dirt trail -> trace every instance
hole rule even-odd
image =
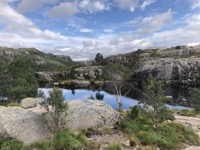
[[[177,122],[178,122],[186,126],[187,127],[192,128],[199,136],[200,138],[200,118],[191,117],[183,116],[175,115],[176,121]],[[189,146],[186,148],[182,150],[200,150],[200,146]]]

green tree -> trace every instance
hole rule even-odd
[[[191,102],[193,107],[196,112],[200,112],[200,89],[198,88],[193,88],[191,91]]]
[[[130,73],[130,69],[124,66],[119,64],[109,63],[109,64],[105,66],[103,70],[104,70],[103,75],[105,80],[112,81],[112,83],[108,86],[112,86],[109,88],[112,89],[116,96],[117,108],[118,111],[121,111],[121,108],[123,104],[121,102],[121,96],[125,96],[130,92],[132,85],[129,81]]]
[[[20,103],[21,99],[28,97],[35,97],[37,94],[38,84],[35,75],[35,71],[32,69],[30,64],[28,60],[26,59],[22,60],[16,60],[9,64],[6,74],[8,76],[8,80],[7,81],[9,85],[8,96],[8,98],[12,101],[14,100]]]
[[[101,64],[103,61],[103,55],[101,53],[97,53],[99,54],[96,54],[95,61],[99,64]]]
[[[53,88],[53,90],[49,92],[49,97],[45,99],[46,105],[47,103],[46,108],[51,119],[53,123],[54,131],[56,133],[57,133],[63,129],[63,123],[65,116],[66,118],[68,106],[66,102],[64,102],[64,98],[62,92],[63,91],[57,88]]]
[[[153,75],[149,75],[149,76],[146,82],[143,83],[143,97],[142,102],[144,105],[143,107],[144,109],[150,117],[152,117],[155,123],[158,122],[162,122],[166,120],[172,119],[173,120],[174,118],[172,114],[165,105],[166,101],[166,100],[163,89],[163,85],[161,81],[157,81],[151,76]]]

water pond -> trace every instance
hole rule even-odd
[[[102,98],[102,102],[103,101],[110,105],[115,109],[117,108],[116,97],[117,96],[108,93],[104,91],[93,90],[83,89],[77,89],[73,90],[63,89],[61,88],[63,92],[63,95],[66,101],[73,100],[78,100],[80,99],[85,100],[89,98],[90,97],[92,97],[96,99],[96,96],[100,95],[100,97]],[[124,110],[130,108],[132,106],[137,105],[139,101],[135,99],[127,97],[122,96],[121,98],[122,106],[122,110]],[[46,96],[48,96],[48,92],[53,89],[51,88],[41,88],[37,89],[43,91]],[[178,109],[186,109],[186,107],[178,106],[165,105],[171,108]]]

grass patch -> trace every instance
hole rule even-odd
[[[81,132],[80,132],[76,134],[72,132],[67,129],[64,130],[58,133],[51,139],[42,140],[35,143],[31,145],[27,146],[25,146],[23,142],[13,139],[0,140],[0,150],[34,150],[32,149],[41,150],[76,150],[83,149],[88,143],[88,141],[85,135]]]
[[[180,110],[174,109],[173,111],[178,114],[182,116],[196,117],[200,118],[200,113],[196,112],[195,110],[185,109]]]
[[[45,150],[54,150],[54,148],[53,143],[49,140],[41,140],[43,141],[39,141],[34,144],[30,146],[30,149]]]
[[[109,145],[106,149],[107,150],[122,150],[121,145],[119,144],[113,144]]]
[[[6,106],[4,107],[13,106],[20,106],[20,103],[16,102],[13,102],[5,100],[6,101],[0,101],[0,106]]]
[[[170,123],[165,123],[154,125],[154,124],[150,119],[140,115],[139,117],[134,120],[128,119],[126,119],[121,122],[121,126],[124,131],[132,135],[134,135],[134,142],[135,142],[140,145],[148,145],[158,147],[162,149],[168,149],[166,150],[178,148],[181,144],[182,143],[195,144],[199,144],[199,137],[192,130],[187,128],[180,124],[172,122]]]
[[[28,149],[24,146],[23,142],[13,139],[7,139],[5,140],[1,140],[0,143],[0,150],[25,150]]]

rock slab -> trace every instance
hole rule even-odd
[[[0,139],[5,138],[14,138],[22,141],[26,144],[30,144],[40,140],[46,138],[50,137],[52,135],[50,130],[46,124],[45,120],[41,114],[38,114],[30,110],[21,108],[19,107],[4,107],[0,106]]]
[[[67,126],[72,129],[88,128],[93,127],[103,127],[112,125],[116,124],[119,120],[121,116],[120,113],[115,110],[109,105],[108,106],[105,102],[97,100],[72,100],[74,101],[69,101],[68,104],[69,106],[68,115],[66,119]]]
[[[26,109],[19,107],[6,107],[0,106],[0,139],[6,138],[11,137],[9,138],[14,138],[22,141],[26,144],[31,144],[35,142],[52,136],[52,125],[48,119],[47,115],[43,115],[47,112],[42,106],[38,105],[37,107]],[[119,113],[110,106],[104,102],[97,100],[74,100],[72,101],[68,101],[69,108],[67,111],[68,114],[64,120],[64,122],[68,128],[75,130],[77,129],[81,129],[93,127],[104,127],[108,126],[113,125],[118,122],[121,117]]]

